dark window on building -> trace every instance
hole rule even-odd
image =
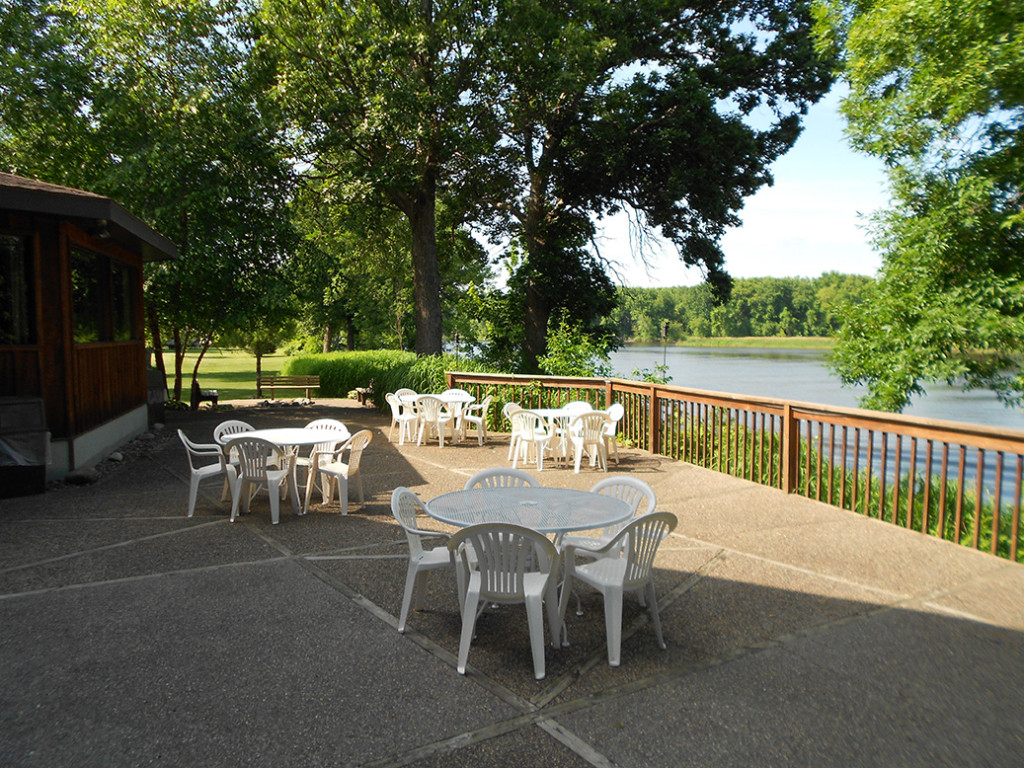
[[[73,250],[71,256],[71,271],[74,341],[79,344],[110,340],[109,335],[104,332],[104,306],[101,269],[103,265],[101,256],[95,253],[79,250]]]
[[[134,288],[136,277],[135,269],[120,262],[111,261],[111,288],[113,331],[113,337],[115,341],[127,341],[133,339],[134,297]]]
[[[71,272],[73,304],[74,339],[76,343],[87,343],[99,341],[126,341],[138,337],[134,324],[135,310],[135,283],[138,275],[134,268],[98,253],[76,248],[71,253]]]
[[[33,265],[33,252],[30,239],[24,236],[0,235],[0,345],[31,345],[36,343],[35,284]]]

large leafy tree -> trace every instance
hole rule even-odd
[[[845,381],[867,385],[866,406],[899,411],[932,380],[991,389],[1008,403],[1020,403],[1024,393],[1019,354],[1024,350],[1024,215],[1021,204],[1024,173],[1024,3],[1020,0],[888,0],[884,2],[835,0],[822,5],[819,30],[824,43],[841,50],[850,93],[843,106],[854,146],[884,159],[889,168],[893,199],[889,209],[875,216],[873,234],[884,260],[879,282],[871,298],[849,311],[835,358],[836,370]]]
[[[405,349],[412,337],[409,319],[412,313],[412,276],[409,264],[409,230],[403,226],[397,211],[352,202],[338,195],[332,184],[325,180],[311,180],[301,187],[293,208],[296,225],[303,239],[290,266],[294,290],[303,308],[303,321],[308,334],[318,339],[320,350],[327,352],[334,348],[338,337],[344,337],[344,348],[351,350],[369,344]]]
[[[344,198],[331,180],[311,179],[302,188],[294,206],[296,223],[302,235],[302,244],[291,264],[295,293],[302,300],[307,328],[323,340],[322,349],[329,352],[334,337],[342,332],[347,349],[365,348],[369,345],[403,348],[415,346],[416,330],[413,326],[413,273],[410,260],[410,232],[397,211]],[[480,244],[457,222],[448,206],[439,205],[437,212],[438,267],[441,287],[438,295],[446,321],[446,336],[450,339],[472,321],[460,317],[460,299],[470,285],[484,283],[488,277],[487,256]]]
[[[160,347],[162,327],[176,338],[174,394],[180,395],[183,352],[193,340],[207,346],[221,330],[250,325],[268,285],[278,279],[277,269],[291,242],[286,203],[291,181],[280,139],[279,118],[266,94],[272,72],[251,54],[259,32],[247,0],[12,0],[1,16],[0,138],[5,166],[16,172],[82,187],[114,197],[179,245],[179,262],[151,265],[147,272],[147,301],[153,345]]]
[[[407,219],[410,235],[417,353],[440,354],[443,331],[437,228],[438,196],[451,195],[474,181],[478,156],[491,150],[496,140],[485,104],[467,96],[479,79],[488,48],[481,36],[495,13],[491,3],[456,0],[267,0],[263,15],[272,32],[267,51],[277,59],[279,72],[278,93],[294,123],[299,156],[315,173],[335,179],[342,198],[361,205],[393,207]]]
[[[771,180],[769,165],[792,145],[800,130],[799,116],[830,85],[829,62],[812,48],[809,5],[799,0],[768,0],[715,4],[654,0],[614,3],[597,0],[509,0],[501,4],[491,76],[487,81],[506,141],[494,158],[507,198],[494,200],[494,208],[508,212],[504,234],[518,239],[524,252],[511,288],[521,296],[525,369],[534,371],[544,350],[549,318],[566,310],[575,320],[591,321],[608,311],[614,295],[594,242],[595,219],[627,208],[644,229],[657,230],[675,244],[684,263],[701,266],[720,296],[727,295],[729,283],[718,241],[728,226],[737,225],[744,198]]]

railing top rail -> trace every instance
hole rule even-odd
[[[519,384],[528,384],[532,382],[539,382],[547,385],[576,387],[581,388],[599,388],[605,386],[605,380],[589,377],[573,377],[542,375],[507,374],[472,372],[445,371],[445,375],[450,379],[454,378],[463,383],[496,384],[508,385]]]

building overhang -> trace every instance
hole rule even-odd
[[[129,250],[140,253],[144,261],[158,261],[178,258],[178,248],[174,243],[131,214],[122,206],[110,198],[81,190],[31,179],[7,173],[0,173],[0,210],[10,210],[33,214],[52,215],[69,221],[93,236],[108,238]]]

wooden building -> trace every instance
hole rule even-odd
[[[41,398],[50,440],[47,479],[57,479],[73,469],[91,465],[147,428],[147,357],[144,337],[143,262],[177,257],[177,247],[110,198],[0,172],[0,405]]]

